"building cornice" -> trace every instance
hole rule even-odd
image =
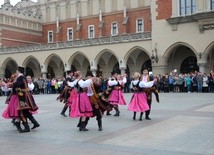
[[[187,16],[183,16],[173,17],[165,20],[171,25],[172,25],[172,30],[176,31],[177,29],[177,25],[180,24],[193,22],[197,22],[198,24],[200,33],[203,33],[205,30],[212,29],[214,28],[214,11],[209,11],[211,12],[203,12],[194,14]]]

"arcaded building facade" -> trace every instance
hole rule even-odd
[[[40,0],[36,3],[27,0],[23,0],[14,6],[10,5],[10,0],[6,0],[0,10],[0,77],[8,77],[15,72],[16,67],[20,65],[26,67],[27,73],[35,77],[57,78],[62,77],[67,70],[80,70],[85,74],[87,70],[92,70],[94,74],[106,77],[110,75],[111,71],[116,70],[122,73],[132,74],[136,71],[141,72],[144,67],[148,68],[154,75],[158,74],[167,73],[175,69],[182,73],[194,71],[208,72],[214,68],[214,0],[47,0],[49,1]]]

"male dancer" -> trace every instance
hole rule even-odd
[[[145,114],[146,112],[145,119],[147,120],[151,120],[151,118],[149,117],[151,109],[152,99],[152,92],[155,94],[157,102],[159,102],[158,90],[157,89],[154,85],[152,88],[144,88],[144,92],[146,93],[147,98],[147,102],[149,106],[149,110],[146,111]],[[145,82],[148,82],[152,80],[150,79],[148,69],[145,68],[143,71],[143,73],[141,77],[141,80]],[[143,113],[142,112],[140,117],[142,117]]]
[[[71,70],[67,71],[66,81],[65,79],[64,83],[64,88],[62,92],[57,98],[58,101],[59,99],[61,103],[63,100],[63,104],[64,102],[65,104],[61,112],[61,115],[65,117],[67,117],[67,115],[65,115],[65,113],[69,106],[69,102],[68,100],[70,96],[71,91],[73,88],[68,85],[68,83],[73,81],[73,72]]]

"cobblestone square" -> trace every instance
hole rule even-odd
[[[214,154],[214,137],[213,133],[214,125],[214,106],[213,95],[212,93],[202,94],[194,93],[190,94],[176,93],[161,93],[160,98],[161,102],[157,103],[153,101],[151,116],[152,120],[151,121],[143,119],[143,121],[136,120],[132,120],[132,112],[128,111],[126,106],[120,106],[121,113],[120,117],[108,116],[103,115],[103,132],[98,131],[96,119],[92,118],[88,123],[89,132],[79,132],[76,126],[79,119],[66,118],[60,115],[63,105],[55,100],[58,95],[35,95],[36,101],[40,108],[39,113],[34,115],[41,125],[40,127],[34,130],[29,133],[21,134],[17,132],[15,127],[11,124],[11,120],[6,120],[1,117],[0,120],[0,155],[19,155],[32,154],[51,155],[55,154],[90,155],[107,155],[111,154],[120,155],[190,155],[210,155]],[[6,97],[0,97],[0,109],[1,115],[6,106],[4,103]],[[125,94],[127,104],[131,98],[131,94]],[[114,110],[110,113],[114,114]]]

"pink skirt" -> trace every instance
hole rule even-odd
[[[123,92],[121,91],[123,90],[113,90],[110,95],[109,98],[109,100],[107,100],[111,103],[109,104],[116,105],[126,105],[126,103]]]
[[[75,89],[72,89],[70,93],[70,95],[68,99],[68,104],[70,107],[72,103],[75,95],[76,93]]]
[[[75,118],[83,116],[88,117],[94,116],[93,115],[93,111],[92,106],[90,102],[89,98],[85,92],[81,92],[83,93],[76,93],[73,98],[72,105],[71,103],[71,108],[70,117]]]
[[[18,96],[16,95],[11,95],[9,103],[5,111],[3,112],[2,117],[6,118],[7,119],[17,118],[18,116],[18,109],[17,111],[18,107],[18,101],[19,103]]]
[[[149,106],[148,106],[146,94],[145,92],[140,92],[142,93],[134,93],[130,102],[129,107],[128,105],[128,110],[135,112],[144,112],[148,110],[149,110]]]

